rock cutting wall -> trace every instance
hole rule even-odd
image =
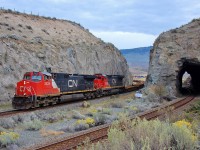
[[[92,35],[89,31],[78,24],[69,21],[52,19],[41,17],[24,14],[13,13],[2,11],[0,11],[0,87],[0,100],[10,100],[14,93],[16,82],[22,79],[24,73],[30,71],[41,71],[45,69],[45,67],[51,67],[53,72],[79,73],[86,74],[92,74],[96,73],[125,75],[125,80],[126,84],[131,84],[131,75],[128,68],[127,62],[118,49],[113,44],[106,43]]]
[[[150,63],[147,80],[145,85],[148,89],[152,84],[158,85],[162,85],[166,88],[168,96],[178,96],[183,93],[181,93],[182,78],[183,74],[187,71],[191,75],[192,79],[192,87],[198,91],[200,86],[199,82],[200,84],[199,77],[200,79],[200,74],[198,70],[200,70],[199,66],[200,60],[200,19],[196,19],[186,25],[180,27],[163,33],[157,38],[151,51],[150,58]]]

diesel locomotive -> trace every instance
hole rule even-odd
[[[114,90],[122,91],[125,87],[123,82],[124,76],[120,75],[108,75],[96,74],[92,75],[74,74],[60,73],[38,72],[28,72],[24,74],[23,79],[17,83],[14,96],[12,101],[12,105],[14,109],[28,109],[37,107],[41,106],[45,106],[61,102],[61,97],[64,95],[79,94],[83,94],[85,99],[89,99],[109,94]]]

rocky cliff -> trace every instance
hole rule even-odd
[[[146,85],[147,89],[151,84],[159,85],[163,85],[166,89],[168,96],[178,96],[185,93],[182,86],[182,78],[185,71],[191,75],[192,81],[191,90],[199,92],[200,84],[200,26],[200,19],[194,19],[193,21],[187,24],[180,27],[163,33],[159,36],[155,42],[152,50],[150,56],[150,63]]]
[[[10,12],[5,10],[0,12],[0,79],[0,100],[9,100],[13,95],[16,82],[22,79],[24,73],[28,71],[41,71],[45,69],[45,67],[51,67],[53,72],[79,73],[86,74],[102,73],[105,74],[118,74],[125,75],[127,84],[131,83],[130,73],[129,72],[127,63],[125,59],[114,45],[104,42],[93,35],[86,29],[76,23],[64,20],[58,20],[55,18],[48,18],[31,15]]]

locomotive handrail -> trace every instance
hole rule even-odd
[[[35,96],[36,94],[35,90],[31,85],[32,90],[33,88],[34,94]]]

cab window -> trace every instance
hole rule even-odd
[[[40,76],[32,76],[32,81],[41,81],[42,77]]]
[[[30,80],[31,76],[30,78],[30,75],[24,75],[23,79],[26,80]]]
[[[44,75],[44,80],[48,80],[51,79],[51,76]]]

